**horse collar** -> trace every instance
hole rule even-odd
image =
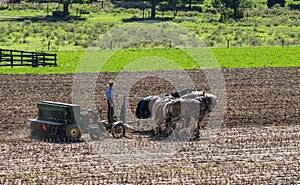
[[[207,111],[208,107],[208,99],[206,95],[204,97],[205,104],[205,108],[202,110],[200,110],[204,112]]]

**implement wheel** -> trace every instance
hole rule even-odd
[[[42,123],[32,122],[31,123],[30,127],[31,129],[31,137],[34,139],[42,139],[46,137],[46,133],[43,128],[43,124]]]
[[[124,136],[125,134],[125,127],[122,123],[118,123],[112,126],[112,134],[114,138],[120,138]]]
[[[72,125],[68,125],[66,129],[66,134],[67,138],[73,140],[71,141],[76,141],[80,139],[81,135],[81,132],[79,126],[76,124],[70,124]]]

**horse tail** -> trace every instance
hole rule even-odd
[[[140,100],[137,105],[135,114],[138,119],[141,119],[143,117],[142,114],[142,108],[143,100]]]

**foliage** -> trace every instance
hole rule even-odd
[[[289,8],[293,10],[297,10],[300,11],[300,4],[289,4]]]
[[[138,9],[144,10],[150,8],[151,10],[151,18],[155,18],[156,16],[156,6],[159,6],[159,10],[162,11],[191,11],[193,10],[202,11],[202,8],[198,6],[193,6],[198,4],[202,4],[204,0],[125,0],[121,1],[113,1],[116,5],[116,7],[135,8],[140,8]],[[188,7],[185,6],[187,5]]]
[[[122,22],[123,19],[135,17],[137,21],[142,19],[142,11],[137,9],[109,8],[102,9],[100,3],[90,4],[72,4],[70,7],[70,15],[75,14],[77,9],[90,13],[88,14],[82,14],[80,19],[58,19],[46,17],[47,13],[47,8],[46,4],[32,4],[24,3],[10,6],[8,9],[1,10],[0,25],[1,29],[0,36],[0,44],[2,48],[35,51],[47,51],[48,47],[48,43],[50,40],[50,51],[65,50],[81,50],[92,46],[93,42],[97,41],[113,28],[126,23]],[[231,47],[270,46],[277,46],[282,45],[283,38],[285,45],[300,45],[300,12],[291,10],[288,8],[275,7],[270,9],[261,7],[245,10],[245,18],[235,21],[228,20],[224,23],[218,22],[220,16],[207,9],[206,4],[203,8],[204,13],[200,13],[196,11],[178,12],[176,18],[172,21],[198,35],[208,47],[226,47],[229,39]],[[139,45],[134,45],[134,48],[153,48],[157,46],[150,43],[147,45],[144,43]],[[57,4],[51,2],[48,6],[49,11],[56,10]],[[164,12],[164,21],[173,16],[173,12]],[[162,13],[158,12],[157,18],[163,17]]]
[[[267,0],[267,4],[268,8],[270,8],[274,6],[276,4],[278,4],[282,7],[284,7],[286,2],[285,0]]]
[[[220,21],[223,22],[223,21],[228,19],[231,18],[235,20],[239,19],[244,17],[244,10],[246,7],[249,8],[250,2],[247,0],[212,0],[212,5],[221,13],[221,17]]]
[[[52,2],[56,3],[63,4],[63,11],[58,11],[56,10],[52,12],[52,15],[55,17],[64,17],[69,16],[69,5],[72,4],[76,4],[91,3],[97,0],[26,0],[26,2],[33,3],[52,3]]]

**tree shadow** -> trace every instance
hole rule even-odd
[[[0,22],[17,22],[28,21],[26,20],[33,22],[65,22],[73,20],[82,21],[86,20],[87,19],[82,17],[76,16],[58,17],[50,16],[41,16],[27,17],[29,16],[22,17],[18,17],[0,16]]]
[[[167,17],[161,18],[163,17],[157,18],[144,18],[132,17],[130,18],[122,19],[123,22],[135,22],[150,21],[156,22],[171,21],[175,19],[173,18]]]

